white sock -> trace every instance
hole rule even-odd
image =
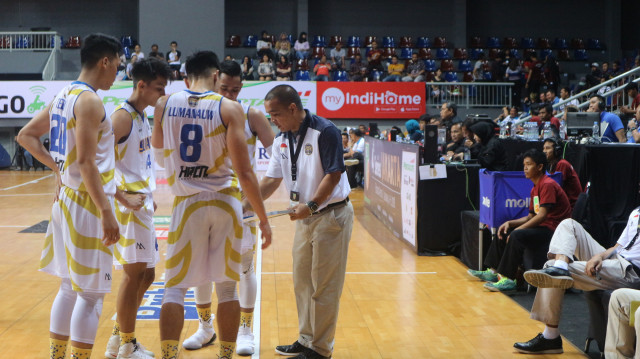
[[[553,266],[559,268],[566,270],[568,270],[568,263],[562,260],[555,260],[555,264],[554,262]]]
[[[554,339],[561,335],[560,334],[559,328],[554,328],[547,326],[545,326],[543,333],[542,333],[545,339]]]

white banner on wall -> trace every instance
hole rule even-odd
[[[403,238],[411,244],[411,245],[416,246],[416,220],[417,216],[416,199],[417,187],[416,168],[417,164],[416,158],[416,154],[408,151],[403,151],[402,153],[401,200],[402,220]]]
[[[68,85],[72,81],[2,81],[0,85],[0,119],[11,118],[30,118],[47,106],[61,89]],[[264,112],[264,98],[268,91],[279,84],[288,84],[294,87],[300,94],[303,106],[312,112],[316,113],[316,83],[311,81],[303,82],[266,82],[246,81],[239,95],[239,100],[246,103]],[[115,108],[129,97],[134,89],[131,81],[119,81],[114,83],[111,89],[107,91],[98,90],[98,95],[102,98],[107,115],[110,115]],[[187,88],[183,80],[171,82],[164,91],[168,94],[175,93]],[[148,116],[153,116],[153,107],[149,107],[145,110]]]

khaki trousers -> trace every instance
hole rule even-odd
[[[605,345],[605,354],[606,358],[640,358],[640,341],[636,341],[636,338],[640,337],[640,310],[635,311],[635,328],[629,326],[630,314],[630,305],[631,301],[640,301],[640,291],[627,288],[616,290],[612,293],[609,304],[609,309],[607,329]]]
[[[299,324],[299,335],[298,342],[304,346],[312,349],[324,356],[330,357],[332,353],[339,309],[339,304],[344,282],[348,250],[353,224],[353,207],[349,201],[345,206],[331,209],[320,215],[297,221],[293,247],[293,277]]]

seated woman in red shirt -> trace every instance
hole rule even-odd
[[[314,81],[329,81],[330,72],[331,64],[327,61],[327,57],[323,54],[320,60],[315,66],[313,70],[316,76]]]
[[[546,156],[548,162],[547,171],[549,173],[562,172],[562,188],[567,195],[572,211],[578,198],[578,197],[583,191],[578,175],[570,163],[562,158],[562,145],[553,138],[549,138],[544,140],[543,151]]]
[[[529,214],[523,218],[507,221],[498,228],[498,239],[493,240],[484,262],[489,269],[482,271],[468,270],[468,273],[487,282],[484,287],[491,291],[511,291],[516,290],[516,284],[515,277],[519,266],[523,261],[525,249],[548,248],[553,233],[560,222],[571,216],[571,208],[567,196],[561,187],[552,179],[545,175],[545,170],[547,163],[545,154],[535,149],[532,149],[524,153],[524,175],[534,183],[530,197]]]

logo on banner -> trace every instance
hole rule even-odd
[[[334,87],[331,87],[324,91],[321,98],[322,102],[324,106],[327,110],[334,111],[338,110],[344,106],[345,100],[345,96],[343,92],[339,89]]]
[[[505,200],[505,207],[508,208],[523,208],[527,207],[528,208],[530,204],[530,198],[528,197],[525,199],[513,199],[513,198]]]
[[[484,196],[482,200],[482,205],[488,208],[490,208],[490,205],[491,201],[488,197]]]

